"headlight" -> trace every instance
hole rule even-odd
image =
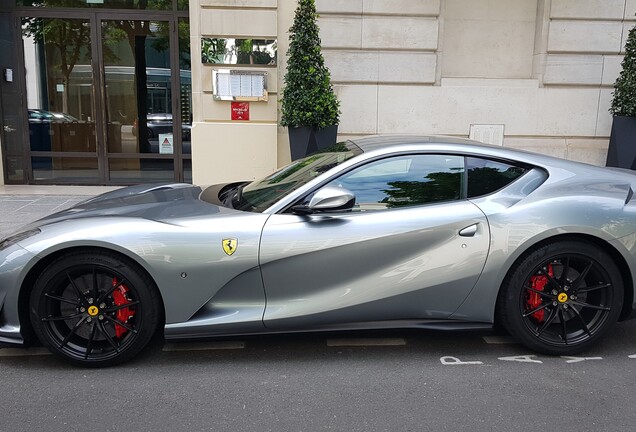
[[[42,231],[38,228],[37,228],[15,234],[1,241],[0,242],[0,251],[1,251],[23,240],[40,233]]]

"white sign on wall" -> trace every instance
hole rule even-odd
[[[231,70],[227,69],[213,70],[213,96],[215,100],[246,101],[268,101],[267,82],[267,72],[261,71]]]
[[[469,138],[486,144],[502,146],[504,137],[504,124],[471,124],[470,127]]]

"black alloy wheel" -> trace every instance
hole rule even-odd
[[[624,291],[620,271],[609,255],[596,246],[585,242],[572,241],[549,244],[529,254],[513,267],[505,281],[498,308],[499,317],[505,328],[522,343],[539,352],[555,355],[573,354],[585,350],[602,336],[618,320],[623,302]]]
[[[144,348],[157,330],[160,316],[160,304],[156,288],[151,280],[132,263],[109,253],[71,253],[58,258],[44,270],[36,282],[30,298],[30,314],[34,331],[44,345],[67,361],[77,365],[98,367],[114,365],[130,359]]]

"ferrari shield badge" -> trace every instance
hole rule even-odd
[[[233,255],[233,254],[236,250],[238,246],[238,240],[235,238],[230,238],[226,239],[222,239],[222,247],[224,252],[229,256]]]

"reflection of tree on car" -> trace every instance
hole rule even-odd
[[[458,186],[461,181],[461,172],[438,172],[429,174],[420,181],[401,181],[387,182],[391,189],[381,190],[388,196],[380,201],[386,204],[388,208],[392,208],[406,206],[411,206],[413,201],[422,202],[426,202],[447,201],[460,198],[457,196]]]

